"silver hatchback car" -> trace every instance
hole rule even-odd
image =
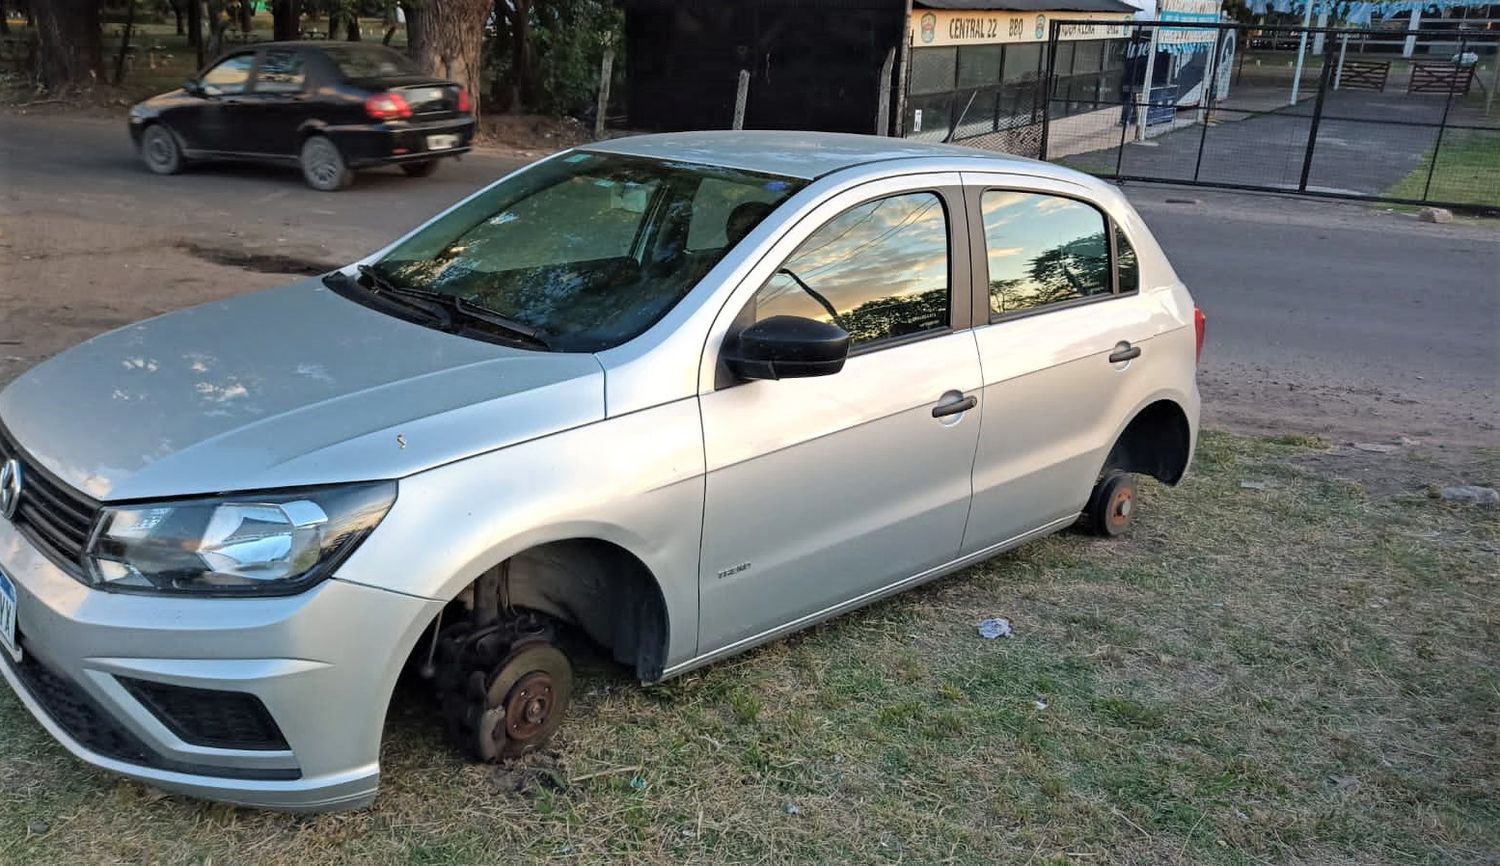
[[[544,744],[564,717],[573,679],[561,636],[587,638],[647,683],[678,675],[1077,523],[1113,535],[1129,524],[1136,472],[1175,484],[1191,462],[1200,405],[1194,376],[1204,320],[1144,224],[1114,188],[1057,166],[957,148],[858,136],[758,132],[677,134],[623,139],[562,152],[490,185],[374,255],[323,278],[166,315],[100,336],[34,367],[0,394],[0,670],[23,703],[64,746],[88,763],[168,789],[251,806],[304,810],[355,807],[375,797],[384,712],[402,670],[431,679],[457,743],[479,760],[503,760]]]

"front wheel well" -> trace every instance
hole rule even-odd
[[[600,539],[572,539],[541,544],[516,554],[483,575],[461,593],[457,600],[471,609],[486,602],[478,596],[487,590],[499,593],[495,601],[502,610],[514,608],[538,611],[576,628],[622,663],[633,668],[640,681],[651,682],[661,679],[667,651],[668,620],[664,598],[651,569],[625,548]]]
[[[1185,474],[1191,450],[1191,430],[1186,414],[1176,402],[1164,399],[1149,404],[1136,414],[1119,436],[1104,463],[1102,474],[1118,471],[1149,475],[1166,484],[1175,485]]]

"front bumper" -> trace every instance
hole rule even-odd
[[[421,122],[399,121],[366,125],[329,127],[326,132],[339,148],[349,166],[360,167],[382,164],[428,160],[460,155],[470,150],[474,131],[473,117],[465,117]],[[435,150],[428,149],[429,135],[456,136],[456,146]]]
[[[74,755],[94,765],[167,790],[248,806],[303,811],[359,807],[373,800],[378,783],[378,754],[385,712],[394,683],[413,645],[442,603],[330,579],[300,595],[280,598],[205,599],[114,594],[86,587],[45,558],[11,523],[0,518],[0,565],[17,589],[19,662],[0,648],[0,672],[33,716]],[[252,748],[227,747],[184,730],[173,716],[143,703],[141,683],[187,695],[246,693],[258,699],[280,737]],[[224,725],[220,717],[194,724]]]

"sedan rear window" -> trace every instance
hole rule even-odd
[[[422,76],[423,72],[406,56],[383,46],[371,45],[345,45],[324,47],[325,52],[338,68],[343,78],[351,80]]]
[[[662,317],[733,247],[780,204],[807,183],[803,180],[696,164],[576,151],[535,165],[487,189],[402,242],[377,264],[379,275],[396,286],[443,293],[477,303],[537,331],[554,350],[597,351],[629,341]]]

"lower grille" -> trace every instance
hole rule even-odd
[[[287,750],[288,746],[279,728],[259,698],[249,693],[191,688],[118,676],[120,683],[182,740],[197,745],[221,748],[251,750]]]
[[[34,653],[26,652],[23,644],[23,660],[17,664],[7,653],[0,651],[0,657],[17,676],[26,690],[53,722],[85,749],[101,756],[137,766],[187,774],[226,778],[262,780],[292,780],[301,778],[301,771],[295,768],[279,769],[244,768],[196,765],[169,759],[159,755],[117,722],[74,682],[36,659]]]
[[[149,753],[141,742],[98,708],[95,702],[70,681],[38,662],[29,652],[18,665],[6,654],[0,653],[48,716],[84,748],[104,756],[128,763],[149,766]]]

